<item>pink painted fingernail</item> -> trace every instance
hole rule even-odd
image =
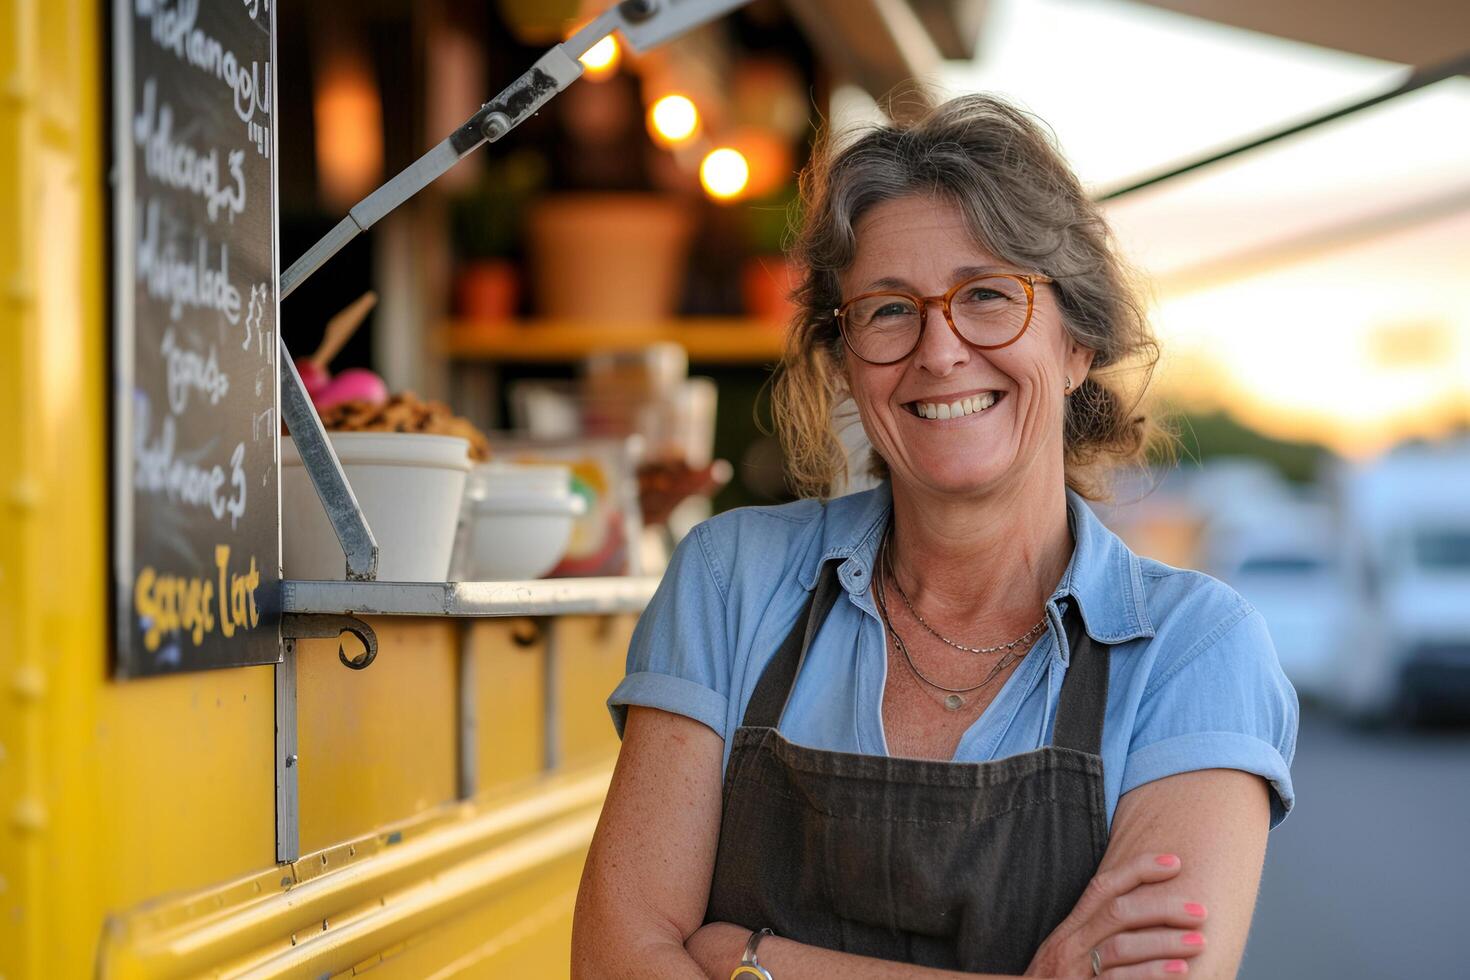
[[[1187,972],[1187,964],[1181,960],[1172,960],[1165,964],[1165,972],[1179,974]]]
[[[1204,917],[1206,913],[1204,906],[1197,903],[1186,903],[1184,906],[1185,911],[1190,915],[1198,917]]]
[[[1182,940],[1185,944],[1195,946],[1202,946],[1204,943],[1204,938],[1202,934],[1195,932],[1184,934]]]
[[[1159,866],[1168,867],[1174,867],[1179,864],[1179,860],[1177,856],[1173,855],[1161,855],[1156,858],[1156,862]]]

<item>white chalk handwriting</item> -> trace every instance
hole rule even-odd
[[[163,242],[161,203],[150,199],[140,210],[145,216],[140,228],[137,246],[136,273],[138,281],[146,283],[149,297],[168,304],[171,319],[178,321],[185,309],[213,309],[219,311],[232,326],[240,323],[241,295],[229,279],[229,247],[226,242],[219,245],[219,266],[211,266],[211,244],[202,234],[197,235],[191,255],[183,255],[173,239]]]
[[[217,351],[211,344],[207,356],[195,351],[182,348],[177,344],[173,328],[171,327],[164,333],[159,352],[165,360],[169,406],[174,415],[182,414],[187,408],[191,392],[197,391],[213,405],[217,405],[228,393],[230,386],[229,376],[219,368]]]
[[[175,420],[170,414],[163,417],[157,439],[149,440],[151,418],[150,401],[144,392],[135,392],[134,431],[135,489],[143,493],[162,494],[170,501],[208,510],[217,521],[229,516],[232,530],[246,510],[247,490],[246,477],[243,465],[245,450],[244,442],[237,443],[230,458],[228,477],[222,465],[202,465],[190,458],[202,455],[197,451],[180,456],[176,451],[177,432]],[[226,493],[227,480],[232,492]]]
[[[135,144],[143,148],[144,168],[147,176],[171,188],[186,190],[204,199],[210,222],[216,221],[222,208],[232,220],[246,208],[246,189],[243,150],[228,150],[228,170],[232,182],[221,185],[219,149],[212,147],[206,153],[173,138],[173,111],[168,102],[158,102],[156,81],[151,77],[144,82],[142,110],[134,117],[133,134]]]
[[[224,47],[222,42],[196,26],[201,0],[134,0],[135,15],[149,21],[152,41],[160,48],[171,52],[182,61],[215,77],[232,90],[235,110],[241,122],[249,122],[257,112],[268,116],[270,103],[268,92],[261,90],[261,62],[251,61],[248,68],[239,61],[236,54]]]

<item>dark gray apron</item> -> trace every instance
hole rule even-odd
[[[817,946],[885,959],[971,972],[1022,974],[1045,937],[1068,915],[1102,860],[1108,837],[1100,746],[1107,695],[1109,650],[1087,637],[1073,599],[1063,613],[1071,657],[1060,695],[1052,746],[985,763],[957,763],[817,750],[788,742],[777,729],[808,647],[840,592],[835,562],[828,562],[796,626],[763,672],[735,736],[724,782],[722,823],[706,921],[726,921]]]

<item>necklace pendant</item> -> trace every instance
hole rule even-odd
[[[957,711],[964,703],[964,699],[957,694],[948,694],[944,700],[944,704],[945,708],[951,711]]]

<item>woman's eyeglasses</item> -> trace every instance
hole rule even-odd
[[[938,301],[951,330],[965,342],[983,350],[1000,349],[1016,342],[1024,333],[1033,315],[1035,284],[1055,281],[1041,274],[990,273],[964,280],[943,295],[923,297],[890,291],[861,294],[833,310],[845,342],[854,355],[867,362],[880,365],[902,361],[918,347],[926,323],[928,304]]]

